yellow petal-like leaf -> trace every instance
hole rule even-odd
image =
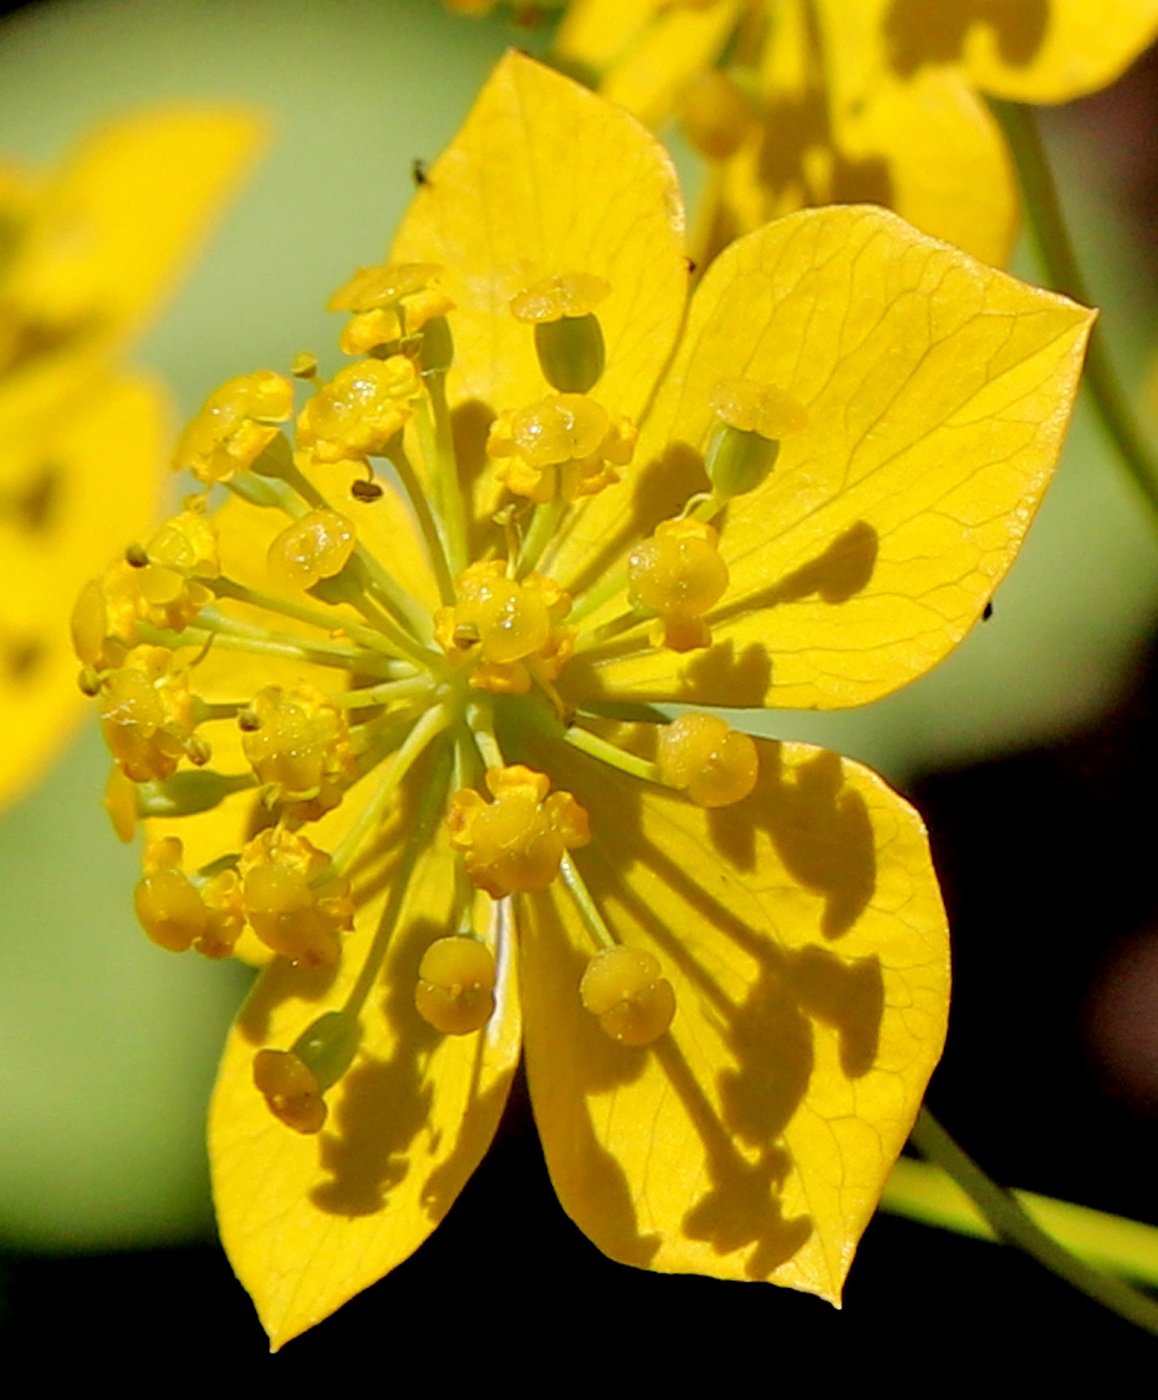
[[[549,389],[537,362],[530,327],[515,320],[508,309],[512,296],[545,278],[582,271],[606,279],[611,291],[597,309],[607,349],[607,369],[599,385],[598,400],[611,411],[638,417],[671,350],[682,313],[687,277],[682,238],[683,212],[674,170],[662,148],[638,123],[585,90],[514,52],[498,65],[457,137],[428,173],[392,247],[393,261],[438,262],[444,269],[443,285],[454,301],[455,360],[450,377],[451,401],[482,400],[494,413],[517,408],[541,398]]]
[[[109,348],[136,332],[159,298],[167,294],[254,159],[262,140],[262,126],[252,115],[209,108],[156,109],[109,125],[92,134],[44,189],[5,280],[9,310],[55,328],[64,345]]]
[[[658,1270],[773,1281],[839,1302],[844,1277],[887,1175],[907,1136],[944,1039],[949,991],[947,927],[922,822],[875,774],[810,745],[760,743],[760,786],[745,802],[709,812],[577,757],[552,763],[553,772],[590,810],[594,842],[574,857],[617,941],[652,953],[675,988],[676,1012],[670,1032],[648,1050],[613,1043],[580,1004],[577,984],[594,947],[562,886],[527,901],[519,913],[528,1080],[552,1181],[564,1207],[584,1232],[613,1259]]]
[[[890,44],[894,64],[902,69],[926,62],[960,61],[976,84],[995,95],[1024,102],[1061,102],[1089,93],[1112,82],[1158,35],[1158,3],[1154,0],[1042,0],[981,8],[964,0],[893,0],[885,24],[885,35]]]
[[[455,886],[451,852],[443,836],[420,858],[412,876],[382,975],[372,988],[362,1014],[363,1036],[354,1065],[328,1094],[329,1120],[317,1136],[301,1136],[274,1118],[253,1083],[253,1056],[263,1045],[287,1048],[319,1015],[343,1007],[383,911],[418,796],[408,784],[402,801],[385,820],[376,852],[359,866],[357,928],[346,940],[337,975],[292,968],[281,958],[268,968],[228,1040],[211,1108],[210,1145],[214,1191],[222,1240],[238,1277],[251,1294],[275,1349],[314,1324],[411,1255],[440,1222],[490,1145],[519,1056],[520,1030],[518,995],[502,906],[494,906],[494,931],[499,944],[498,1008],[484,1032],[444,1037],[421,1018],[413,1005],[419,965],[425,946],[448,931]]]
[[[571,6],[556,38],[555,51],[559,61],[596,71],[610,69],[600,91],[604,97],[631,112],[650,127],[657,128],[670,117],[681,91],[694,76],[714,63],[729,36],[742,9],[741,0],[726,0],[706,6],[666,6],[649,0],[644,4],[625,5],[604,0],[583,0]]]
[[[693,485],[712,417],[709,400],[718,381],[740,376],[784,390],[807,411],[808,426],[784,438],[775,470],[760,489],[734,500],[723,519],[720,547],[732,574],[728,593],[709,615],[713,646],[684,654],[647,647],[645,627],[588,652],[568,673],[568,694],[833,709],[872,701],[932,667],[965,636],[1013,560],[1058,458],[1093,313],[1052,294],[1033,289],[921,235],[885,210],[851,207],[800,212],[732,245],[711,268],[695,297],[682,347],[641,436],[634,503],[606,493],[587,506],[558,561],[564,577],[598,559],[611,569],[616,548],[656,522],[647,512],[673,509],[653,488],[664,475]]]
[[[947,241],[996,266],[1009,257],[1017,222],[1017,193],[1009,158],[996,122],[962,73],[952,67],[924,65],[901,77],[889,68],[880,36],[881,16],[870,6],[790,2],[777,8],[775,26],[765,48],[760,80],[764,114],[740,150],[722,168],[718,192],[722,207],[715,210],[706,252],[713,256],[730,240],[796,208],[820,204],[870,202],[892,208],[924,232]]]
[[[0,803],[11,800],[32,780],[89,706],[75,682],[79,667],[69,643],[68,622],[81,585],[106,565],[113,542],[144,531],[157,512],[160,490],[158,470],[169,425],[165,399],[158,386],[145,376],[101,376],[82,386],[54,374],[53,412],[16,413],[16,395],[0,395],[0,556],[4,587],[0,600],[0,723],[10,739],[0,756]]]

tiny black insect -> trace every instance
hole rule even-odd
[[[982,620],[984,621],[989,619],[993,614],[993,606],[991,601],[986,603],[985,607],[982,614]]]
[[[426,162],[419,158],[412,159],[411,172],[414,184],[418,187],[429,185]]]

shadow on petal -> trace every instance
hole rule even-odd
[[[949,64],[963,59],[967,33],[977,24],[992,29],[1002,61],[1012,66],[1029,66],[1046,39],[1050,18],[1048,0],[968,0],[964,3],[947,4],[942,0],[893,0],[882,26],[890,63],[898,74],[908,79],[926,64]]]

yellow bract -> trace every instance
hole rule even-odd
[[[664,0],[573,0],[556,42],[558,57],[600,75],[603,93],[655,127],[687,107],[690,136],[719,161],[700,238],[705,258],[767,219],[809,204],[870,201],[892,207],[920,228],[996,265],[1006,261],[1016,229],[1017,192],[1001,134],[979,93],[1025,102],[1057,102],[1083,95],[1113,80],[1158,33],[1157,0],[1118,0],[1106,5],[1069,0],[979,5],[970,0],[714,0],[702,6],[667,5]],[[706,90],[701,79],[720,65],[732,81],[725,90]]]
[[[213,766],[144,782],[137,793],[159,836],[185,842],[143,901],[156,935],[183,947],[209,918],[180,880],[249,921],[237,952],[273,960],[231,1035],[213,1100],[210,1147],[222,1238],[277,1347],[410,1255],[441,1220],[494,1135],[526,1027],[527,1073],[549,1168],[566,1210],[611,1256],[647,1267],[774,1281],[834,1299],[942,1048],[948,1004],[948,933],[923,825],[908,804],[860,766],[808,746],[752,741],[701,708],[668,728],[612,724],[607,702],[847,705],[873,698],[933,665],[973,623],[1013,556],[1056,458],[1092,314],[978,265],[875,208],[805,211],[738,243],[714,265],[687,311],[681,204],[667,156],[635,120],[520,55],[508,56],[487,85],[460,136],[429,173],[378,281],[432,264],[452,308],[372,361],[400,392],[379,395],[364,363],[322,381],[292,445],[278,437],[217,518],[221,573],[198,579],[217,599],[167,641],[188,671],[195,759],[211,726]],[[639,424],[638,448],[597,495],[544,491],[537,505],[502,485],[516,440],[530,465],[561,407],[584,454],[619,416]],[[607,354],[587,389],[550,395],[535,330],[510,304],[589,277],[609,290],[576,306],[596,321]],[[332,503],[341,503],[341,569],[285,581],[285,517],[329,554]],[[118,685],[99,610],[88,594],[80,628],[98,694]],[[727,489],[709,483],[703,456],[722,426],[731,439]],[[111,794],[121,828],[128,826],[123,782]],[[387,454],[401,490],[372,461]]]
[[[118,371],[115,359],[171,286],[253,158],[261,133],[254,119],[238,113],[179,108],[146,113],[96,131],[56,172],[41,180],[0,181],[0,546],[0,712],[5,732],[21,739],[5,745],[0,765],[0,801],[9,800],[35,776],[81,714],[75,663],[67,647],[67,622],[80,584],[106,564],[110,539],[146,535],[158,509],[168,420],[165,396],[152,378]]]

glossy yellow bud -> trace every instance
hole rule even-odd
[[[412,415],[412,401],[422,393],[419,374],[409,357],[394,354],[385,360],[367,359],[345,367],[307,403],[297,421],[297,442],[319,463],[331,463],[383,454],[387,446]]]
[[[230,379],[212,394],[179,438],[172,463],[175,470],[187,469],[207,484],[229,480],[238,473],[246,471],[280,430],[274,425],[288,418],[293,408],[293,383],[269,370]]]
[[[538,651],[547,643],[551,628],[551,618],[546,601],[539,592],[507,577],[503,561],[486,561],[472,566],[456,582],[457,603],[453,611],[455,628],[459,639],[470,638],[470,646],[477,645],[480,654],[487,662],[507,663],[522,659]]]
[[[493,991],[496,979],[495,958],[486,944],[471,936],[451,936],[438,939],[428,946],[421,962],[415,993],[415,1006],[426,1021],[445,1034],[461,1035],[476,1031],[487,1023],[495,1007]]]
[[[285,1124],[299,1133],[309,1135],[318,1133],[326,1122],[327,1110],[317,1078],[305,1063],[294,1052],[263,1048],[255,1057],[253,1071],[255,1086],[263,1095],[271,1112]]]
[[[721,807],[741,800],[753,792],[758,776],[758,758],[755,743],[749,736],[730,727],[717,715],[688,712],[658,731],[657,762],[665,782],[678,789],[685,790],[692,801],[703,807]]]
[[[580,998],[586,1010],[596,1017],[605,1033],[617,1042],[634,1047],[646,1046],[654,1042],[668,1030],[675,1013],[675,994],[671,983],[660,975],[662,970],[656,958],[644,950],[618,946],[601,951],[590,960],[580,983]]]
[[[259,781],[270,790],[266,795],[269,801],[293,805],[294,815],[314,821],[339,804],[344,789],[356,776],[356,763],[345,712],[315,687],[302,683],[288,690],[276,685],[261,688],[244,716],[242,748]]]
[[[637,603],[659,615],[665,623],[660,639],[666,645],[680,651],[707,645],[711,635],[699,618],[721,599],[729,582],[728,569],[718,550],[718,534],[709,524],[690,518],[661,522],[650,539],[643,542],[629,555],[628,571],[631,594]]]
[[[311,511],[290,525],[275,538],[268,550],[267,561],[270,573],[276,582],[287,588],[308,589],[323,578],[329,578],[341,573],[356,546],[356,531],[352,522],[336,511],[325,509]]]
[[[588,315],[610,294],[611,286],[606,280],[593,274],[580,272],[565,274],[541,280],[511,298],[510,309],[516,319],[527,324],[547,324],[567,317],[576,318]]]
[[[151,940],[168,951],[185,952],[205,931],[209,915],[199,892],[180,868],[182,844],[177,838],[166,838],[148,846],[144,858],[144,878],[136,885],[134,904],[138,920]]]
[[[264,830],[243,849],[238,868],[243,880],[244,914],[257,936],[271,949],[293,961],[310,967],[331,966],[339,960],[341,948],[340,932],[353,927],[354,906],[347,881],[339,876],[322,880],[331,859],[304,838],[278,825]]]
[[[528,892],[544,889],[557,877],[562,857],[568,849],[586,844],[591,838],[587,813],[568,792],[549,793],[548,777],[518,764],[487,771],[486,782],[494,800],[488,803],[472,788],[454,793],[446,819],[452,846],[464,852],[467,869],[475,885],[497,899],[518,891]]]
[[[141,646],[127,654],[124,665],[109,674],[104,683],[101,712],[102,728],[109,750],[127,776],[135,782],[167,778],[175,771],[181,758],[186,755],[193,732],[192,701],[186,673],[174,670],[174,653],[163,647]]]

